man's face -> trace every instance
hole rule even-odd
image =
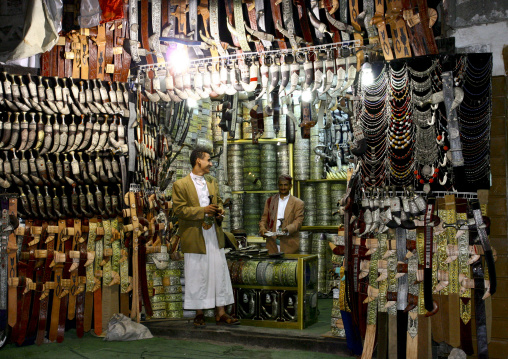
[[[197,158],[196,163],[196,164],[200,170],[201,169],[204,173],[204,174],[208,174],[209,173],[212,166],[212,161],[210,156],[208,153],[204,153],[203,158]]]
[[[279,194],[285,196],[289,195],[292,185],[288,180],[279,180],[278,184]]]

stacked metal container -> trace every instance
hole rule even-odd
[[[309,161],[310,147],[310,140],[302,138],[301,131],[296,131],[293,157],[294,161],[294,180],[306,180],[310,179],[310,165]]]
[[[324,171],[324,164],[323,159],[319,156],[315,154],[314,150],[319,144],[324,142],[321,138],[320,142],[320,136],[324,136],[324,129],[319,129],[317,125],[311,128],[310,145],[310,179],[322,179]]]
[[[224,162],[225,156],[221,156],[220,164],[215,170],[215,176],[218,182],[220,195],[224,202],[228,199],[232,199],[231,187],[230,187],[226,177],[225,178],[226,172],[225,174],[224,166],[228,164]],[[225,214],[222,225],[223,230],[230,231],[231,211],[226,209]],[[217,146],[215,151],[217,154],[222,146]]]
[[[258,236],[259,230],[259,223],[262,213],[261,214],[259,194],[253,193],[244,193],[243,204],[244,204],[243,211],[244,215],[243,218],[244,224],[244,228],[248,236]]]
[[[213,141],[215,142],[222,141],[223,139],[222,129],[218,126],[221,120],[221,113],[218,108],[219,108],[220,102],[216,101],[212,101],[212,125]]]
[[[259,182],[254,182],[260,179],[260,175],[261,171],[260,166],[260,146],[256,144],[247,144],[243,146],[243,155],[242,159],[243,163],[243,189],[248,191],[249,190],[260,190]]]
[[[183,299],[185,287],[184,260],[178,261],[170,261],[167,269],[163,270],[163,283],[165,286],[165,290],[166,308],[167,318],[183,318]]]
[[[230,222],[231,230],[242,229],[244,228],[244,223],[243,200],[243,194],[239,193],[232,193],[232,197],[231,217]]]
[[[340,307],[340,303],[339,299],[340,295],[340,269],[343,264],[344,256],[335,255],[332,252],[331,257],[331,262],[333,277],[334,278],[329,286],[332,288],[333,296],[331,316],[331,334],[338,337],[345,338],[345,332],[341,316]],[[342,231],[338,234],[327,234],[328,241],[336,245],[344,245],[344,235]]]
[[[300,254],[312,254],[312,233],[307,231],[300,231],[299,234],[299,238],[300,242],[299,249]]]
[[[242,118],[243,119],[242,128],[242,138],[245,139],[252,139],[252,130],[250,113],[250,109],[242,105],[243,106],[237,106],[239,107],[238,112],[238,116]]]
[[[330,198],[330,190],[331,186],[330,182],[318,182],[315,184],[316,188],[316,202],[317,204],[316,209],[316,226],[326,226],[332,224],[332,210]]]
[[[329,269],[331,269],[331,252],[326,235],[323,233],[313,233],[312,238],[312,254],[317,254],[318,258],[318,292],[325,294],[327,294],[330,288],[327,287],[327,277]]]
[[[263,121],[264,131],[262,137],[264,139],[272,139],[276,137],[276,134],[274,130],[273,120],[273,116],[264,116]],[[266,101],[263,101],[263,106],[266,106]]]
[[[302,183],[301,187],[303,194],[302,199],[304,202],[304,209],[305,213],[303,225],[306,226],[312,226],[316,225],[317,220],[316,215],[318,204],[316,196],[316,188],[314,183]]]
[[[289,156],[289,148],[287,144],[278,144],[277,147],[277,178],[282,174],[290,175]]]
[[[337,202],[344,196],[346,189],[346,182],[333,182],[331,184],[330,201],[330,205],[333,213],[338,210]],[[336,225],[343,224],[343,215],[335,215],[332,219],[331,225]]]
[[[277,190],[277,144],[261,144],[260,159],[260,168],[261,166],[260,178],[262,185],[262,190]]]
[[[228,169],[229,183],[232,191],[239,191],[243,190],[243,149],[242,145],[232,144],[227,146],[228,158]]]

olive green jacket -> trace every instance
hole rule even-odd
[[[182,179],[176,181],[173,185],[172,199],[174,212],[178,218],[178,230],[181,240],[181,248],[183,253],[191,253],[206,254],[206,249],[202,227],[202,223],[205,217],[204,208],[200,206],[199,199],[192,179],[189,174]],[[209,191],[209,195],[213,195],[212,204],[217,205],[221,210],[223,207],[222,200],[219,195],[218,183],[215,178],[205,175],[206,183]],[[215,222],[215,226],[219,248],[224,248],[225,244],[224,236],[222,228]]]

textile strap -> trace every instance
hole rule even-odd
[[[425,309],[430,312],[433,310],[432,287],[432,262],[433,240],[433,227],[428,225],[433,222],[433,215],[435,202],[435,198],[429,198],[428,200],[426,212],[425,217],[425,241],[424,264],[424,297]]]
[[[398,278],[397,291],[397,305],[396,303],[397,311],[397,358],[406,358],[406,335],[408,324],[408,313],[403,311],[406,309],[408,303],[407,299],[408,289],[408,280],[407,275]],[[404,262],[406,254],[406,240],[407,234],[405,229],[398,227],[395,231],[397,254],[397,262]]]

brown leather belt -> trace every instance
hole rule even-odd
[[[60,301],[59,314],[57,336],[57,342],[60,343],[64,340],[65,327],[67,316],[67,312],[69,299],[70,281],[69,281],[71,274],[69,270],[72,264],[72,261],[69,255],[72,248],[72,242],[68,234],[64,237],[67,238],[63,245],[65,256],[65,262],[63,268],[61,288],[61,292],[55,291],[55,295],[58,295],[61,299]],[[66,229],[73,228],[73,219],[67,219],[65,225]]]
[[[44,77],[48,77],[50,76],[51,56],[51,51],[45,51],[41,56],[41,75]]]
[[[71,77],[72,75],[72,60],[70,59],[65,58],[65,77]],[[71,51],[71,41],[66,35],[65,42],[66,40],[65,49],[65,53],[67,53]]]
[[[330,30],[333,34],[333,42],[340,42],[341,40],[340,34],[338,29],[333,26],[330,22],[329,23],[328,21]],[[332,11],[333,5],[332,0],[324,0],[324,6],[326,12],[327,10],[330,14],[331,9]],[[333,14],[330,15],[330,16],[335,19],[335,15]]]
[[[121,77],[120,81],[125,82],[127,82],[130,68],[131,59],[131,55],[125,51],[123,51],[122,54]],[[126,15],[122,21],[122,25],[124,33],[124,41],[128,39],[129,39],[128,22],[128,18]],[[127,14],[128,10],[128,4],[124,4],[124,14]]]
[[[114,39],[113,38],[114,30],[116,22],[111,22],[106,24],[106,42],[105,57],[106,61],[105,65],[106,69],[104,79],[106,81],[111,81],[112,73],[114,73],[114,67],[113,70],[109,67],[114,66],[114,57],[113,50],[114,42],[113,44]]]
[[[52,271],[51,264],[53,260],[54,254],[54,243],[55,245],[54,237],[55,233],[48,233],[43,231],[43,235],[40,240],[46,245],[47,256],[45,262],[44,272],[42,281],[43,285],[50,282],[51,278]],[[37,336],[36,341],[37,345],[41,345],[43,343],[46,330],[47,319],[49,299],[49,288],[44,292],[44,296],[41,296],[40,302],[39,319]],[[49,227],[54,227],[55,222],[49,222]]]
[[[94,333],[99,336],[102,334],[102,297],[101,278],[102,274],[98,272],[100,272],[100,262],[102,254],[98,258],[97,256],[94,264],[95,272],[95,279],[97,282],[94,288],[94,293],[93,291],[94,299]],[[97,242],[102,240],[104,233],[102,225],[102,218],[98,217],[97,220],[99,224],[97,228],[96,246],[96,255],[99,250],[102,252],[102,244]]]
[[[8,279],[14,278],[17,273],[17,244],[16,235],[14,231],[9,235],[7,253],[8,251]],[[16,326],[17,318],[17,287],[8,286],[8,325],[12,327]],[[17,216],[17,199],[12,197],[9,201],[9,213]]]
[[[284,40],[284,36],[277,30],[277,23],[282,24],[283,24],[282,16],[280,8],[280,5],[277,0],[270,0],[271,7],[272,11],[272,14],[277,41],[280,50],[281,49],[287,49],[287,45]]]
[[[142,47],[148,52],[150,51],[149,42],[148,27],[149,21],[148,19],[149,15],[148,0],[141,0],[141,24],[140,22],[141,30],[141,39]],[[153,58],[151,54],[146,54],[146,60],[148,64],[154,64]]]
[[[61,300],[60,295],[62,290],[61,286],[62,282],[63,268],[65,264],[58,262],[54,266],[54,276],[55,288],[53,294],[51,314],[51,320],[49,334],[49,340],[53,342],[57,340],[59,327],[60,309],[60,302]],[[61,241],[64,234],[65,226],[66,228],[65,220],[58,220],[58,228],[57,243],[55,247],[57,251],[54,255],[56,260],[57,254],[61,254],[64,247]]]
[[[98,33],[96,42],[98,47],[97,58],[97,79],[104,80],[105,75],[106,57],[105,53],[106,39],[106,24],[102,24],[98,26]]]
[[[257,31],[258,30],[257,21],[257,15],[254,1],[253,1],[249,4],[247,4],[248,14],[250,26],[253,30]],[[263,52],[264,50],[261,40],[259,40],[255,42],[256,50],[259,52]]]
[[[88,220],[89,219],[84,218],[82,222],[81,231],[81,235],[82,243],[79,243],[80,238],[78,236],[78,245],[80,256],[79,260],[78,273],[78,278],[79,282],[78,287],[78,292],[76,296],[76,329],[78,338],[83,337],[84,333],[84,322],[85,300],[85,294],[86,272],[85,264],[88,258],[87,253]]]
[[[97,77],[97,58],[98,50],[96,42],[91,39],[93,38],[89,38],[88,42],[89,46],[89,78],[92,79],[96,79]]]
[[[114,33],[114,46],[113,50],[114,64],[114,68],[113,81],[121,81],[122,63],[122,50],[120,42],[123,44],[123,39],[125,36],[125,29],[122,24],[122,20],[117,20],[113,23],[115,24]]]
[[[18,277],[20,281],[18,285],[18,295],[17,318],[17,322],[14,328],[11,336],[11,340],[19,345],[23,344],[29,320],[31,299],[31,291],[24,292],[27,283],[26,278],[32,280],[35,263],[35,248],[30,248],[28,252],[27,251],[31,236],[31,232],[32,220],[27,220],[25,224],[25,232],[21,249],[22,254],[27,253],[29,258],[20,258],[18,265]],[[19,293],[20,289],[22,293]]]

